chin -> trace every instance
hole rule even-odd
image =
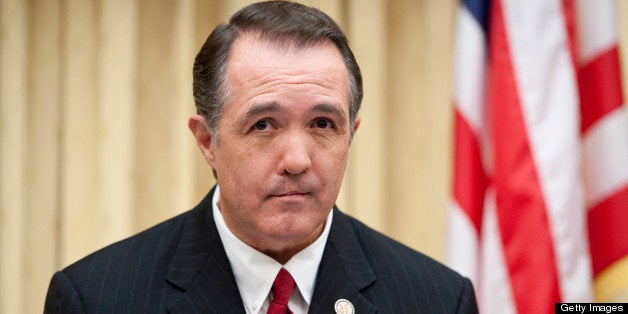
[[[292,242],[299,239],[305,239],[312,238],[316,239],[322,230],[323,229],[324,221],[320,224],[313,224],[310,220],[304,223],[294,219],[282,219],[283,222],[279,225],[275,224],[273,228],[266,230],[265,235],[270,238],[284,242]]]

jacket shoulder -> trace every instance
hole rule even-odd
[[[105,308],[114,312],[132,309],[163,308],[163,304],[159,305],[164,299],[168,285],[164,285],[169,268],[177,247],[183,225],[198,208],[176,216],[130,237],[107,246],[94,252],[61,270],[52,278],[48,293],[47,304],[55,299],[62,300],[64,295],[72,296],[73,300],[80,300],[84,308],[88,312]],[[52,291],[63,283],[65,292]],[[106,308],[109,306],[124,306],[124,308]]]
[[[98,268],[105,271],[109,266],[123,266],[127,263],[148,260],[150,254],[154,258],[156,254],[168,252],[176,243],[180,230],[191,211],[189,211],[169,219],[140,232],[134,235],[106,246],[86,256],[66,267],[63,271],[68,274],[78,275],[83,268]],[[113,263],[118,265],[110,265]]]
[[[381,296],[393,292],[398,295],[388,297],[388,299],[398,298],[401,302],[414,303],[416,309],[432,308],[433,312],[451,313],[455,312],[466,313],[477,313],[477,308],[474,291],[470,280],[462,276],[440,262],[393,239],[367,226],[356,219],[341,213],[347,220],[356,234],[358,243],[377,278],[373,288]],[[410,304],[405,304],[411,308]]]
[[[391,267],[396,265],[408,267],[411,266],[415,267],[419,266],[430,269],[437,269],[450,276],[463,278],[459,274],[452,270],[448,267],[432,258],[418,251],[371,228],[355,218],[343,214],[351,225],[356,234],[361,247],[365,252],[367,258],[378,260],[389,260]]]

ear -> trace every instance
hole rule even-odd
[[[361,117],[359,116],[355,118],[353,126],[353,135],[354,133],[354,136],[357,131],[361,121]]]
[[[188,122],[188,126],[190,130],[193,134],[196,140],[196,142],[207,162],[213,169],[215,169],[214,165],[215,161],[215,155],[214,148],[215,144],[213,143],[212,136],[206,127],[205,119],[199,114],[195,114],[189,118]]]

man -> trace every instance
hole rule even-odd
[[[237,12],[227,25],[220,25],[211,34],[196,58],[194,68],[194,93],[198,114],[191,117],[188,124],[218,183],[200,204],[192,210],[97,252],[55,274],[51,282],[45,306],[45,312],[126,312],[295,313],[469,313],[478,312],[471,282],[429,258],[377,233],[334,207],[344,173],[351,139],[361,123],[358,113],[362,96],[362,80],[359,68],[340,28],[326,15],[318,10],[293,3],[280,1],[253,4]]]

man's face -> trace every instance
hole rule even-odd
[[[231,88],[230,103],[224,108],[220,122],[218,143],[211,143],[205,153],[208,162],[216,171],[221,193],[219,207],[229,228],[243,241],[263,252],[280,251],[309,244],[320,235],[327,216],[337,198],[345,170],[351,135],[349,117],[348,74],[339,51],[331,42],[300,49],[276,47],[253,36],[243,36],[234,43],[227,69],[227,83]],[[355,120],[354,131],[359,124],[359,119]]]

